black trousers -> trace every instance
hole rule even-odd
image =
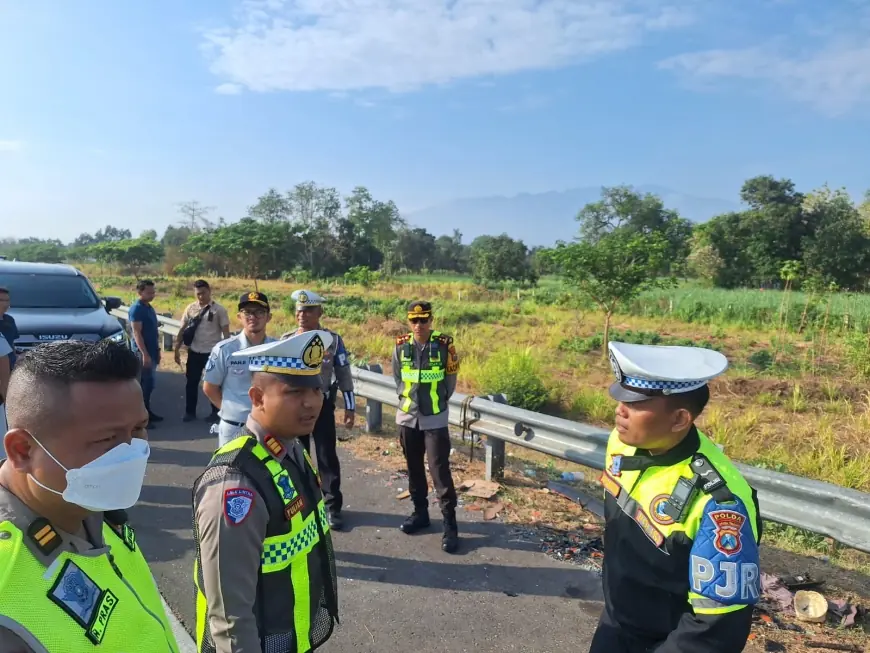
[[[311,436],[305,436],[298,438],[311,454],[311,440],[313,436],[318,470],[320,476],[325,505],[331,512],[338,512],[342,509],[343,501],[343,496],[340,489],[340,463],[337,452],[337,438],[335,416],[335,393],[331,393],[331,397],[325,399]]]
[[[651,653],[662,643],[648,640],[642,640],[630,634],[622,629],[610,618],[605,608],[602,614],[596,631],[593,637],[589,653]]]
[[[186,379],[185,410],[186,414],[195,416],[198,401],[199,387],[203,372],[209,358],[209,354],[196,352],[188,349],[185,373]],[[218,410],[214,405],[211,405],[212,414],[217,414]]]
[[[428,482],[424,461],[424,453],[428,460],[429,471],[433,479],[443,514],[455,514],[457,496],[450,468],[449,456],[451,447],[448,428],[422,431],[416,427],[400,426],[400,441],[407,465],[409,481],[409,492],[416,510],[424,511],[428,509]]]

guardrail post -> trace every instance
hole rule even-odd
[[[505,457],[505,441],[487,436],[486,437],[485,451],[486,461],[485,479],[489,481],[500,481],[504,479]],[[496,403],[507,404],[507,397],[503,394],[487,395],[487,399]]]
[[[380,432],[382,425],[383,407],[381,402],[367,398],[366,403],[366,419],[365,432],[370,433],[375,433]],[[381,365],[376,363],[365,366],[369,371],[383,375],[383,369]]]
[[[172,335],[166,332],[161,329],[160,333],[161,333],[163,340],[163,351],[172,351],[174,344],[174,339]],[[164,317],[172,318],[172,312],[165,312],[160,314]]]

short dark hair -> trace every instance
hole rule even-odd
[[[202,279],[198,279],[193,283],[193,287],[196,288],[210,288],[209,284],[206,280]]]
[[[148,287],[152,287],[155,285],[153,280],[149,279],[143,279],[137,282],[136,289],[138,292],[142,292],[144,290]]]
[[[701,387],[688,392],[672,394],[667,396],[669,406],[674,410],[684,409],[690,412],[695,419],[702,413],[709,401],[710,397],[710,393],[709,386],[706,384]]]
[[[73,384],[83,382],[113,382],[134,380],[138,378],[140,367],[139,358],[124,344],[105,339],[95,343],[72,340],[42,344],[28,351],[17,360],[10,379],[6,400],[7,415],[10,428],[31,428],[33,424],[45,423],[46,413],[62,410],[62,401],[58,407],[59,395],[67,394]],[[52,419],[57,419],[58,415],[52,414]]]
[[[1,286],[0,287],[0,293],[4,293],[8,295],[11,294],[8,288]]]

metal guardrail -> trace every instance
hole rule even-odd
[[[838,542],[865,552],[870,552],[870,494],[837,486],[832,484],[741,464],[736,464],[739,470],[758,493],[762,517],[770,521],[793,526],[830,537]],[[485,398],[474,397],[467,406],[471,431],[487,436],[487,477],[499,476],[504,466],[504,443],[510,443],[599,470],[604,468],[608,432],[595,427],[502,404]],[[375,428],[378,424],[368,424],[369,406],[374,402],[398,407],[399,402],[393,377],[355,367],[353,371],[356,394],[367,398],[367,428]],[[462,427],[460,416],[463,404],[468,400],[466,395],[455,393],[450,401],[450,423]],[[378,406],[373,412],[378,416],[381,411]]]
[[[486,437],[485,447],[488,479],[501,478],[505,462],[505,444],[509,443],[599,470],[603,469],[609,432],[599,428],[506,405],[504,396],[474,397],[455,392],[450,401],[450,423]],[[870,494],[823,482],[746,465],[738,464],[738,468],[747,480],[758,492],[762,518],[814,532],[861,551],[870,553]],[[393,377],[382,374],[380,366],[374,364],[368,369],[353,367],[356,395],[366,398],[366,430],[373,432],[381,428],[383,404],[398,408],[399,402]],[[181,323],[167,316],[158,316],[165,348],[170,349]],[[110,312],[127,325],[127,306]]]

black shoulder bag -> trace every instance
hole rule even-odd
[[[209,304],[201,310],[199,314],[190,320],[182,333],[182,343],[186,346],[190,346],[194,339],[196,331],[205,314],[210,311],[211,305]]]

